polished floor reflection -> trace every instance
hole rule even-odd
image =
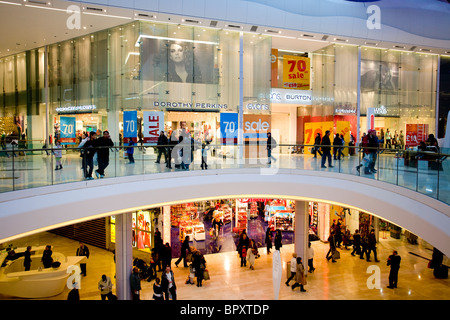
[[[450,300],[450,279],[436,279],[433,275],[432,269],[426,268],[432,253],[432,246],[420,239],[417,245],[409,244],[406,239],[391,239],[388,233],[380,232],[380,241],[378,245],[378,257],[381,262],[368,262],[350,254],[351,250],[341,249],[341,259],[334,263],[325,259],[329,244],[317,241],[311,243],[315,251],[314,263],[315,273],[308,273],[307,279],[306,292],[294,291],[285,285],[286,277],[286,264],[290,259],[295,245],[284,245],[281,249],[283,272],[279,296],[279,300]],[[206,255],[207,266],[212,279],[204,282],[202,287],[185,284],[188,274],[188,268],[183,268],[181,263],[177,269],[172,263],[176,279],[178,300],[274,300],[272,276],[272,255],[267,254],[265,248],[260,248],[261,257],[256,260],[255,270],[241,267],[237,252],[230,252]],[[91,253],[87,267],[87,277],[82,277],[80,293],[81,300],[101,300],[97,284],[103,274],[110,276],[114,282],[115,267],[113,253],[88,245]],[[48,233],[43,233],[15,241],[15,246],[52,244],[55,251],[68,255],[74,255],[79,242]],[[402,258],[397,289],[387,289],[389,268],[386,264],[386,258],[396,249]],[[373,273],[368,272],[369,266],[378,266],[380,271],[381,289],[368,289],[367,281]],[[153,282],[142,281],[141,300],[152,300]],[[66,300],[69,291],[66,287],[65,292],[45,300]],[[0,295],[0,299],[18,300],[13,297]],[[444,264],[449,265],[449,259],[445,257]]]

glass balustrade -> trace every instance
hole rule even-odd
[[[215,170],[239,168],[261,168],[261,174],[277,174],[279,169],[291,169],[328,172],[357,176],[363,179],[371,179],[400,186],[420,193],[450,204],[450,160],[447,153],[427,151],[388,149],[370,149],[376,157],[372,170],[368,171],[367,148],[344,146],[342,156],[332,148],[330,153],[332,167],[330,167],[327,158],[323,169],[321,153],[314,154],[314,145],[300,145],[280,144],[272,152],[272,160],[269,159],[266,144],[224,145],[207,145],[202,147],[201,143],[180,144],[161,147],[136,145],[133,149],[134,162],[131,162],[127,154],[127,146],[108,147],[109,161],[104,173],[104,178],[120,177],[170,172]],[[87,162],[81,148],[62,148],[61,170],[57,164],[54,148],[42,149],[21,149],[13,146],[0,151],[0,193],[31,188],[84,181],[89,184],[84,167]],[[103,179],[96,171],[100,164],[95,155],[92,161],[93,166],[92,180]],[[166,154],[170,160],[170,167],[166,162]],[[161,155],[159,160],[159,150]]]

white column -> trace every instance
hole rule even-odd
[[[295,235],[294,237],[295,241],[294,250],[297,255],[297,257],[301,257],[303,265],[306,272],[307,268],[307,264],[308,260],[307,255],[307,251],[309,239],[309,223],[308,202],[302,201],[296,201],[295,206]]]
[[[133,251],[132,244],[132,213],[124,213],[116,216],[116,259],[116,293],[119,300],[131,300],[130,277],[132,270],[132,260],[133,256],[132,251]]]

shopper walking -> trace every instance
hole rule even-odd
[[[304,272],[304,266],[303,266],[301,257],[297,257],[296,266],[296,277],[295,279],[296,281],[293,286],[292,284],[292,289],[293,291],[296,287],[300,286],[300,291],[302,292],[306,292],[305,288],[304,290],[304,285],[306,285],[306,276]]]
[[[265,241],[267,250],[267,254],[270,254],[270,250],[272,249],[272,230],[269,228],[267,228],[266,232]]]
[[[321,134],[319,133],[317,133],[315,139],[314,146],[313,150],[314,158],[317,158],[317,153],[319,153],[321,157],[322,156],[322,152],[320,150],[321,138]]]
[[[352,256],[356,255],[354,254],[360,255],[361,253],[361,238],[358,230],[356,229],[354,234],[353,235],[353,250],[351,253]]]
[[[112,295],[112,289],[113,285],[111,279],[104,274],[101,277],[101,278],[98,283],[98,288],[100,291],[101,296],[101,300],[107,300],[105,299],[112,300],[113,300]]]
[[[87,246],[84,243],[80,242],[79,245],[79,247],[76,252],[76,256],[85,256],[87,260],[89,257],[89,250]],[[81,273],[82,274],[85,276],[86,276],[86,263],[80,263]]]
[[[212,142],[208,139],[204,139],[206,140],[202,142],[201,155],[201,166],[202,170],[208,170],[207,159],[208,152],[210,148],[209,144]]]
[[[273,159],[275,163],[277,160],[276,158],[272,156],[272,151],[277,145],[277,144],[274,138],[272,137],[271,132],[268,132],[267,135],[267,146],[268,156],[268,160],[267,164],[271,164],[271,162]]]
[[[135,163],[134,156],[134,146],[135,144],[131,137],[130,139],[129,137],[128,146],[126,149],[126,151],[128,158],[130,164],[134,164]]]
[[[141,283],[141,279],[139,273],[139,268],[135,267],[134,266],[131,274],[130,277],[130,284],[132,296],[132,300],[140,300]]]
[[[276,232],[274,244],[275,245],[275,249],[279,251],[282,246],[282,235],[281,230],[277,229]]]
[[[361,248],[360,259],[364,259],[364,255],[366,255],[366,259],[368,259],[368,239],[367,234],[363,234],[362,236],[361,234]]]
[[[31,246],[27,246],[27,248],[25,252],[24,253],[24,265],[25,271],[29,271],[31,267],[31,261],[32,263],[31,256]]]
[[[155,163],[159,164],[160,163],[161,155],[164,155],[164,158],[166,165],[168,161],[167,153],[168,143],[168,139],[164,132],[165,131],[161,131],[157,142],[157,148],[158,154]]]
[[[333,256],[333,255],[336,250],[335,235],[333,231],[328,238],[329,245],[330,247],[328,252],[327,253],[326,258],[328,262],[331,258],[332,260],[332,262],[336,262],[336,261]]]
[[[55,170],[60,170],[63,168],[62,165],[62,149],[61,142],[58,140],[56,140],[55,143],[55,148],[53,151],[54,156],[55,154],[55,159],[56,165]]]
[[[241,267],[248,265],[246,264],[247,250],[249,246],[249,238],[248,238],[246,233],[243,233],[241,236],[237,246],[237,250],[241,259]]]
[[[367,257],[367,261],[371,262],[370,257],[371,252],[373,252],[374,256],[375,262],[379,262],[378,258],[377,260],[377,255],[376,244],[377,242],[375,234],[373,229],[372,229],[369,234],[368,237],[368,246]]]
[[[88,138],[82,146],[83,148],[83,163],[82,165],[85,179],[89,180],[93,179],[92,175],[94,166],[94,162],[93,160],[95,153],[96,155],[97,150],[95,146],[96,137],[96,133],[95,131],[91,131]]]
[[[182,259],[183,261],[184,267],[188,267],[187,261],[186,258],[189,253],[191,253],[190,247],[189,244],[190,239],[189,236],[186,236],[182,244],[180,251],[180,256],[176,262],[175,263],[175,264],[177,268]]]
[[[314,251],[315,250],[311,247],[311,243],[309,241],[308,246],[307,252],[308,260],[308,264],[309,270],[307,271],[311,273],[315,271],[315,269],[313,265]]]
[[[247,259],[249,263],[249,266],[251,270],[254,270],[255,262],[256,258],[258,254],[258,250],[255,242],[253,239],[249,239],[249,246],[247,252]]]
[[[330,136],[330,132],[328,129],[325,133],[324,137],[323,137],[321,142],[322,148],[321,146],[322,152],[321,168],[326,168],[325,163],[327,159],[328,161],[328,167],[333,168],[331,160],[331,142],[329,136]]]
[[[197,250],[193,255],[193,260],[192,264],[195,271],[195,276],[197,279],[197,287],[201,287],[202,285],[203,278],[204,272],[206,268],[206,261],[203,255],[200,251]]]
[[[398,280],[398,273],[400,266],[401,258],[398,254],[397,251],[394,250],[392,255],[390,255],[387,261],[387,265],[390,266],[389,281],[389,286],[386,287],[392,289],[397,288]]]
[[[161,286],[161,282],[160,278],[156,278],[155,281],[155,283],[153,285],[153,299],[156,300],[164,300],[163,291]]]
[[[285,283],[287,287],[288,286],[289,286],[290,281],[295,278],[297,269],[297,255],[296,253],[292,253],[292,257],[290,261],[290,275]]]
[[[105,129],[102,136],[96,139],[95,145],[98,148],[97,153],[98,168],[95,171],[97,178],[104,178],[105,174],[105,169],[108,167],[109,163],[109,151],[110,147],[114,146],[114,144],[111,139],[108,131],[106,130]]]
[[[172,249],[169,243],[167,241],[166,243],[162,248],[160,255],[161,257],[162,269],[165,270],[167,266],[171,267],[172,253]]]
[[[52,255],[51,245],[47,245],[44,250],[43,253],[41,260],[43,264],[44,268],[50,268],[52,264],[53,260]]]
[[[339,134],[336,134],[334,138],[333,145],[333,159],[336,160],[340,160],[342,140],[340,138]]]
[[[165,270],[161,277],[161,288],[164,293],[165,297],[165,300],[169,300],[171,298],[172,300],[176,300],[176,285],[173,271],[171,270],[170,266],[166,266]]]

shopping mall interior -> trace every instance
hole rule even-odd
[[[0,0],[0,137],[0,302],[66,300],[76,287],[80,300],[101,300],[99,282],[103,274],[111,278],[113,295],[120,300],[132,300],[130,273],[138,266],[141,300],[154,300],[155,275],[150,272],[154,254],[168,252],[158,240],[170,247],[169,258],[177,288],[177,300],[329,301],[448,300],[450,296],[448,275],[450,248],[450,38],[450,2],[442,0],[380,0],[376,1],[331,0],[116,1]],[[197,286],[190,268],[178,262],[186,238],[192,251],[203,254],[210,279]],[[373,229],[378,256],[362,257],[353,252],[355,231],[367,238]],[[303,259],[305,293],[286,284],[293,255]],[[240,240],[243,233],[254,242],[257,252],[254,265],[241,266]],[[401,258],[397,288],[390,287],[391,266],[387,263],[395,250]],[[326,259],[337,232],[339,258]],[[41,259],[51,245],[53,263],[49,268]],[[88,258],[77,254],[81,242],[91,250]],[[24,270],[28,246],[31,250],[31,270]],[[275,248],[275,236],[280,231],[282,247]],[[321,154],[327,151],[325,144],[333,146],[329,159]],[[266,234],[272,234],[272,248],[267,248]],[[86,274],[80,275],[77,268],[86,264]],[[108,160],[98,158],[104,149]],[[155,277],[162,280],[162,270]],[[330,133],[329,142],[322,138]]]

